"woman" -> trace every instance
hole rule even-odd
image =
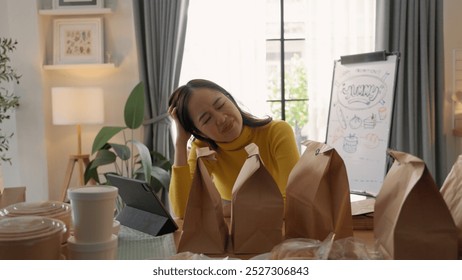
[[[227,201],[232,199],[232,188],[242,166],[247,158],[247,153],[244,148],[251,143],[255,143],[259,148],[260,156],[266,167],[274,179],[284,197],[288,176],[293,167],[299,158],[299,153],[297,148],[293,131],[289,124],[283,121],[277,121],[270,118],[260,119],[242,110],[231,95],[224,89],[211,81],[198,79],[191,81],[175,90],[172,94],[169,101],[169,112],[176,124],[177,132],[177,137],[175,145],[175,154],[169,195],[172,208],[177,217],[183,218],[196,165],[196,149],[207,146],[216,151],[216,161],[204,161],[209,173],[213,178],[215,184],[222,198]],[[186,147],[192,134],[194,138],[189,155]]]

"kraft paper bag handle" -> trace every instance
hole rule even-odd
[[[308,147],[315,144],[314,148],[316,148],[312,151],[316,157],[320,154],[328,156],[327,155],[327,153],[333,149],[333,148],[326,144],[320,142],[310,141],[306,144],[307,149],[311,149],[312,147]],[[315,195],[318,191],[320,184],[323,179],[325,173],[317,173],[321,175],[314,179],[316,179],[315,183],[313,185],[318,187],[312,189],[307,191],[312,191],[314,192],[312,196],[315,199]],[[325,172],[331,161],[331,157],[329,156],[327,157],[329,158],[325,159],[318,160],[319,164],[318,167]],[[315,147],[318,146],[317,148]]]
[[[389,155],[396,161],[400,163],[413,163],[421,165],[424,165],[424,162],[419,158],[411,154],[406,153],[394,150],[389,149],[388,152]]]
[[[335,238],[335,233],[341,231],[341,227],[344,226],[345,222],[345,218],[349,209],[351,213],[351,207],[347,204],[351,204],[351,202],[348,195],[348,197],[344,199],[342,199],[340,206],[340,211],[338,214],[339,219],[335,221],[334,229],[334,233],[333,238]],[[333,150],[334,148],[326,144],[323,144],[320,148],[316,149],[315,153],[318,154],[324,154]],[[334,155],[331,155],[330,160],[330,165],[334,161],[338,160],[338,158],[334,158]]]
[[[204,148],[199,148],[196,150],[197,156],[197,158],[206,158],[212,160],[216,160],[215,156],[216,152],[212,150],[208,147],[202,147]]]
[[[244,181],[257,171],[260,167],[260,164],[264,164],[263,163],[260,159],[259,150],[258,146],[254,143],[249,143],[245,148],[246,152],[248,153],[248,157],[246,161],[241,169],[240,174],[233,185],[232,194],[236,193],[240,188],[243,185]]]
[[[206,160],[216,160],[215,156],[215,152],[206,147],[197,149],[197,165],[193,180],[193,185],[196,180],[202,180],[201,186],[204,188],[199,195],[192,187],[188,200],[183,226],[183,233],[181,236],[178,247],[178,252],[189,251],[197,253],[216,253],[223,254],[226,250],[226,245],[228,237],[228,227],[224,219],[222,202],[221,197],[216,189],[212,179],[203,161]],[[197,204],[197,199],[201,197],[204,193],[208,193],[207,197],[210,199],[206,209],[203,204]],[[190,202],[194,194],[194,205]],[[193,219],[200,217],[200,222]],[[201,178],[195,177],[199,174]]]
[[[407,187],[405,192],[403,193],[405,198],[406,197],[407,197],[409,193],[420,179],[425,171],[425,164],[423,160],[413,155],[393,150],[389,150],[388,153],[400,164],[411,164],[415,169],[416,170],[412,173],[408,183],[406,187]]]
[[[259,156],[259,150],[258,146],[254,143],[252,143],[248,144],[245,148],[245,149],[249,157],[256,155]]]
[[[258,145],[251,143],[245,147],[248,157],[243,164],[234,184],[232,192],[231,219],[231,235],[233,250],[234,253],[249,253],[253,254],[258,253],[268,252],[276,245],[282,241],[282,236],[284,207],[284,203],[282,195],[276,183],[260,158]]]
[[[216,156],[215,158],[216,153],[213,149],[212,151],[209,147],[201,147],[203,148],[199,148],[196,150],[197,156],[197,164],[204,179],[204,176],[210,176],[206,174],[205,173],[205,172],[209,173],[208,172],[202,160],[211,160],[216,161]],[[212,201],[215,204],[220,204],[222,203],[221,198],[219,200],[218,197],[212,196],[211,195]]]

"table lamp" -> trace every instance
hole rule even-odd
[[[63,202],[65,200],[67,191],[70,183],[75,164],[77,161],[79,166],[79,172],[80,186],[84,185],[83,168],[89,164],[89,154],[82,154],[81,141],[81,125],[86,124],[102,124],[104,119],[103,89],[96,87],[52,87],[52,119],[54,125],[76,125],[77,133],[77,154],[70,155],[61,197]]]

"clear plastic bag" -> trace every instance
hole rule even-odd
[[[368,247],[367,244],[360,239],[353,237],[350,237],[337,240],[333,243],[331,250],[329,254],[329,259],[336,260],[362,260],[383,259],[382,254],[375,248],[377,247],[372,248]]]
[[[191,251],[185,251],[187,252],[182,252],[177,254],[170,257],[169,260],[225,260],[238,259],[236,258],[231,258],[227,256],[228,257],[219,258],[215,258],[209,257],[203,254],[199,254],[190,252]]]
[[[330,233],[323,241],[303,238],[294,238],[286,240],[274,247],[270,253],[269,259],[276,260],[299,259],[309,259],[324,260],[328,259],[335,260],[362,260],[383,259],[383,256],[375,245],[373,249],[360,239],[353,237],[349,237],[333,241],[335,238],[335,233]]]
[[[314,239],[298,238],[287,239],[273,248],[271,252],[270,259],[276,260],[299,259],[317,259],[324,260],[328,258],[335,235],[336,234],[330,233],[323,242]]]

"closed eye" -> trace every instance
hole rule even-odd
[[[207,124],[211,118],[209,117],[208,116],[206,120],[204,120],[203,124]]]
[[[222,103],[216,108],[219,109],[223,108],[226,102],[226,101]]]
[[[203,125],[204,125],[208,123],[211,118],[212,117],[208,114],[207,114],[203,117],[202,124]]]

